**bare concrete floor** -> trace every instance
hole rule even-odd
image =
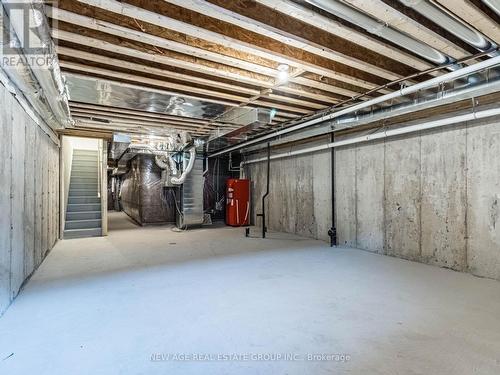
[[[274,233],[270,239],[244,238],[242,229],[210,228],[177,233],[166,227],[138,228],[121,214],[111,214],[109,237],[60,241],[17,299],[0,321],[0,374],[373,374],[500,374],[500,282],[352,249],[331,249],[325,243]],[[351,360],[343,362],[332,356],[308,360],[309,354],[341,354],[347,354]],[[190,359],[182,356],[199,355],[204,361]],[[274,360],[278,354],[290,356],[285,360]]]

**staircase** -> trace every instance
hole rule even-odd
[[[66,213],[66,218],[64,234],[64,239],[88,237],[102,236],[101,205],[101,199],[98,195],[98,151],[86,150],[80,150],[74,149],[73,154],[69,192]]]

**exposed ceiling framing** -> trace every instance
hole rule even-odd
[[[274,109],[276,113],[272,122],[252,134],[278,126],[287,121],[325,109],[388,83],[436,67],[434,63],[392,41],[336,15],[299,0],[123,0],[60,0],[53,4],[47,2],[47,14],[50,18],[62,70],[67,77],[84,77],[94,79],[96,87],[122,87],[159,95],[186,98],[216,106],[219,114],[238,107],[256,107]],[[217,115],[203,117],[165,113],[158,109],[105,104],[82,100],[74,100],[70,103],[77,130],[110,132],[115,130],[128,132],[161,134],[172,130],[187,130],[199,136],[206,136],[216,129],[232,130],[235,125],[220,122]],[[343,0],[344,4],[380,22],[381,27],[388,27],[453,59],[462,59],[481,52],[432,19],[423,16],[398,0]],[[493,43],[500,43],[500,33],[497,14],[479,0],[434,0],[432,5],[469,28],[480,33]],[[433,72],[406,80],[405,84],[412,84],[441,74],[446,71]],[[281,63],[290,67],[286,84],[276,79]],[[398,87],[386,87],[356,100],[364,100],[390,92]]]

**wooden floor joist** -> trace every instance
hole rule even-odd
[[[147,93],[174,96],[225,106],[225,111],[240,107],[273,109],[276,113],[272,122],[246,135],[251,136],[288,121],[310,115],[334,105],[344,106],[398,90],[399,85],[383,86],[394,80],[409,85],[443,74],[445,70],[415,74],[435,66],[420,55],[378,35],[375,30],[368,30],[333,12],[329,13],[306,2],[294,0],[162,0],[61,0],[46,7],[62,70],[65,75],[112,85],[117,88],[141,90]],[[183,117],[135,109],[123,102],[123,108],[98,104],[90,97],[87,103],[71,101],[70,108],[80,131],[127,131],[137,134],[186,130],[198,136],[205,136],[218,129],[232,129],[236,125],[209,118]],[[382,27],[389,27],[458,60],[478,51],[451,31],[395,0],[342,0],[345,4],[379,21]],[[478,0],[436,0],[434,5],[482,33],[493,42],[500,43],[499,17]],[[280,69],[287,69],[287,78],[280,82]],[[397,104],[397,100],[380,106]]]

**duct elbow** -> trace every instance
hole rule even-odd
[[[195,146],[192,146],[189,150],[190,158],[188,164],[186,168],[183,172],[180,177],[172,177],[170,181],[171,181],[172,184],[176,185],[180,185],[184,183],[187,177],[193,168],[196,157],[196,151]]]

